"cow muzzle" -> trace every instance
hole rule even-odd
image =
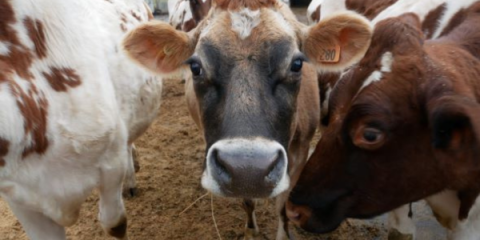
[[[218,195],[227,197],[250,198],[257,198],[274,197],[288,189],[290,180],[287,171],[288,161],[286,151],[278,142],[259,138],[252,139],[236,138],[232,139],[221,140],[212,145],[208,151],[206,161],[206,168],[202,177],[202,186],[213,193]]]

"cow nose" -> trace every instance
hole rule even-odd
[[[253,178],[257,175],[260,179],[262,176],[265,184],[273,188],[275,184],[281,176],[283,164],[281,150],[273,151],[265,151],[265,149],[252,149],[248,152],[236,151],[238,149],[229,150],[221,149],[214,149],[212,156],[213,165],[217,170],[219,178],[225,182],[223,183],[231,183],[232,180],[243,181],[249,181],[249,178]]]
[[[290,221],[296,225],[299,226],[303,226],[308,220],[311,216],[311,211],[309,207],[303,206],[295,205],[289,201],[288,200],[285,206],[286,208],[286,214]]]
[[[284,149],[278,142],[261,139],[255,139],[251,140],[245,139],[230,139],[220,141],[211,146],[207,155],[207,178],[211,178],[218,186],[217,192],[212,191],[221,195],[232,197],[252,198],[271,197],[284,191],[288,188],[289,182],[287,171],[287,157]],[[209,190],[210,185],[206,187],[202,178],[202,185]]]

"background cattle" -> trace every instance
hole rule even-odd
[[[161,80],[133,64],[120,49],[120,41],[127,30],[153,17],[142,0],[71,1],[55,0],[36,1],[32,0],[0,1],[0,96],[3,108],[0,112],[0,147],[1,151],[0,166],[0,196],[5,199],[31,239],[65,239],[64,227],[74,224],[77,220],[81,205],[94,189],[98,189],[100,197],[99,221],[108,234],[119,239],[126,239],[126,217],[122,197],[122,182],[126,176],[126,187],[134,190],[133,141],[143,133],[158,113],[162,86]]]
[[[478,29],[480,4],[476,1],[448,1],[437,6],[434,11],[440,20],[435,31],[426,31],[418,14],[408,14],[378,22],[373,33],[371,46],[362,60],[345,74],[331,93],[329,112],[329,123],[317,148],[290,197],[291,202],[288,206],[291,219],[307,229],[319,232],[329,231],[346,217],[366,218],[388,211],[403,204],[439,193],[439,198],[428,201],[439,221],[452,230],[452,239],[478,239],[478,207],[476,201],[478,194],[478,170],[475,163],[479,148],[476,126],[478,110],[478,79],[480,72],[480,57]],[[425,40],[430,35],[439,39]]]
[[[168,0],[168,5],[169,23],[173,26],[178,30],[182,30],[187,32],[191,30],[196,27],[199,22],[207,15],[210,9],[211,5],[211,0]]]
[[[373,19],[381,12],[398,1],[410,1],[408,0],[313,0],[309,5],[307,11],[307,18],[308,24],[313,24],[318,22],[323,18],[338,11],[346,11],[344,10],[354,11],[363,15],[369,19]],[[418,0],[415,2],[419,2]]]

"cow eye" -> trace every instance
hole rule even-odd
[[[356,146],[369,150],[373,150],[377,149],[382,146],[385,140],[385,136],[384,132],[379,129],[371,127],[362,126],[358,128],[357,128],[353,136],[353,142]]]
[[[199,76],[201,75],[203,71],[201,66],[197,61],[196,63],[195,61],[190,63],[190,68],[193,76]]]
[[[303,59],[298,58],[294,60],[293,59],[291,66],[291,71],[297,73],[301,71],[303,66]]]
[[[380,136],[381,132],[380,134],[378,131],[366,129],[365,130],[363,134],[363,138],[368,142],[369,142],[373,143],[377,141]]]

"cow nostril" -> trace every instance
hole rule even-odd
[[[273,160],[269,167],[267,171],[268,174],[265,178],[266,183],[270,184],[275,185],[278,181],[281,178],[284,167],[283,155],[282,151],[279,150],[275,156],[274,155]]]
[[[225,183],[230,183],[232,178],[229,170],[229,166],[225,161],[225,160],[221,158],[218,150],[216,148],[212,153],[213,160],[212,163],[214,166],[214,172],[215,170],[217,174],[216,174],[219,179],[220,180]]]

